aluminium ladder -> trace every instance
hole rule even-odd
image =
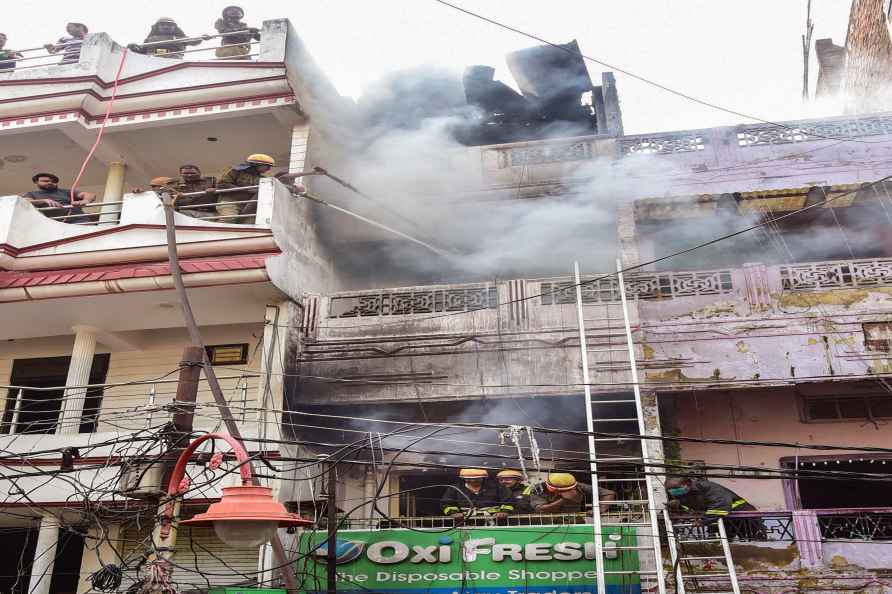
[[[664,520],[666,528],[677,594],[741,594],[723,518],[718,518],[714,525],[706,525],[687,520],[673,523],[668,512],[664,510]],[[715,543],[721,543],[721,554],[715,554]]]
[[[582,283],[578,263],[574,263],[576,303],[589,449],[593,491],[593,518],[597,567],[597,594],[606,594],[608,576],[612,586],[619,583],[619,592],[624,592],[623,585],[627,585],[632,593],[639,584],[639,590],[667,594],[657,516],[654,503],[654,486],[647,441],[638,437],[596,437],[593,432],[612,433],[618,423],[634,424],[638,435],[645,435],[645,425],[629,316],[621,265],[617,262],[617,284],[620,299],[599,300],[583,304]],[[632,382],[632,394],[615,399],[592,399],[590,367],[605,371],[611,382]],[[638,442],[640,455],[599,459],[596,454],[599,442]],[[610,464],[621,463],[629,467],[617,478],[601,478],[598,473],[598,465],[608,460]],[[604,537],[611,531],[627,532],[632,528],[636,538],[608,544],[605,548]],[[608,482],[617,492],[617,500],[601,502],[598,487]],[[589,329],[605,333],[593,336],[602,343],[606,337],[606,347],[588,345],[587,322]],[[608,563],[605,559],[605,549],[616,553],[620,563]],[[604,314],[586,320],[585,313],[600,310]],[[613,328],[611,321],[621,321],[625,331]],[[614,344],[615,336],[626,343],[619,349]],[[621,309],[622,317],[611,317],[611,313]],[[620,361],[615,360],[614,353],[625,354]],[[622,378],[628,369],[628,379]]]

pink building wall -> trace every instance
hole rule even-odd
[[[892,440],[892,425],[881,422],[876,426],[862,420],[806,423],[801,421],[797,395],[791,387],[767,390],[691,392],[660,396],[672,411],[671,428],[664,418],[664,431],[676,429],[679,435],[687,437],[799,443],[888,447]],[[773,468],[780,468],[780,458],[838,454],[844,458],[847,452],[828,452],[788,447],[745,446],[691,443],[681,443],[681,458],[687,460],[704,460],[708,463]],[[762,510],[786,510],[782,480],[720,478],[715,480],[733,490]]]

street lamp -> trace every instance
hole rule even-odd
[[[272,538],[279,527],[296,527],[312,525],[312,521],[302,518],[297,514],[287,512],[282,504],[272,499],[272,488],[255,485],[247,453],[241,443],[230,435],[212,433],[197,437],[179,456],[169,482],[168,493],[171,503],[164,512],[168,520],[173,520],[173,500],[185,489],[181,486],[188,462],[198,446],[209,439],[220,439],[228,443],[234,452],[237,459],[242,480],[242,486],[224,487],[221,499],[210,506],[206,512],[180,522],[181,525],[198,526],[213,526],[216,534],[226,544],[233,547],[249,547],[264,544]]]

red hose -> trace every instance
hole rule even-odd
[[[100,143],[106,126],[109,120],[113,107],[117,93],[120,79],[128,52],[127,48],[122,48],[122,56],[115,77],[111,97],[103,120],[95,141],[82,164],[78,173],[71,187],[70,194],[70,205],[68,214],[70,215],[74,205],[76,189],[84,173],[87,166]]]

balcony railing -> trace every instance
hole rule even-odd
[[[873,508],[869,509],[837,509],[815,510],[822,540],[842,540],[887,541],[892,540],[892,508]]]
[[[8,389],[0,433],[9,435],[68,433],[88,433],[110,431],[133,431],[150,428],[168,422],[177,408],[176,401],[177,378],[79,386],[62,386],[41,387],[15,386]],[[219,379],[236,421],[245,422],[251,421],[256,417],[258,373],[243,373],[236,375],[221,375]],[[219,415],[206,404],[213,400],[206,379],[199,381],[196,425],[217,424]],[[73,399],[84,401],[79,418],[63,419],[66,403]]]
[[[260,42],[255,40],[235,44],[207,43],[224,37],[242,34],[251,34],[253,30],[243,30],[221,34],[208,34],[172,40],[147,43],[134,43],[126,44],[132,51],[143,50],[149,51],[155,47],[176,44],[193,44],[201,46],[180,51],[166,53],[158,56],[168,59],[187,59],[191,61],[218,61],[238,59],[252,59],[258,56]],[[19,55],[11,58],[0,60],[0,64],[4,64],[11,67],[0,68],[0,74],[59,65],[76,64],[65,52],[65,48],[49,43],[59,49],[52,54],[45,46],[33,47],[20,50],[10,49]],[[245,49],[244,53],[235,53],[231,48]],[[221,49],[228,51],[217,52]],[[221,53],[230,55],[217,55]]]

